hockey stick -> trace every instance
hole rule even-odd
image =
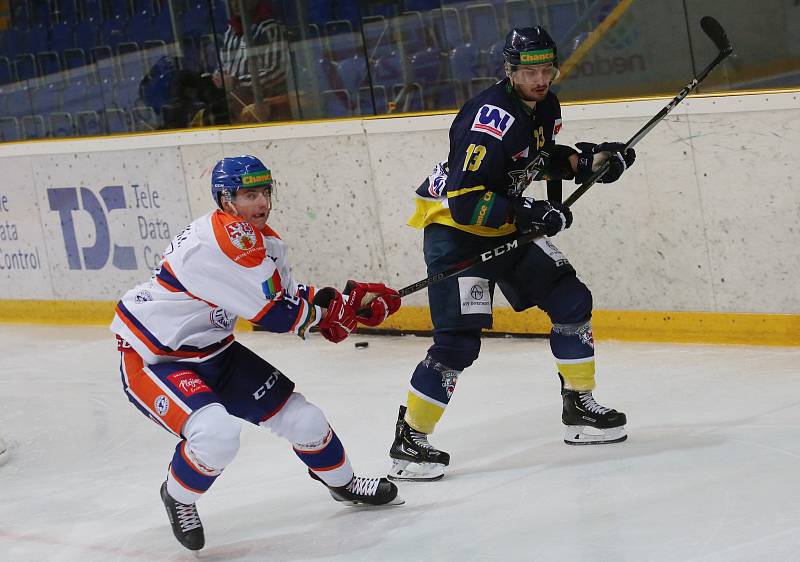
[[[733,49],[725,32],[717,20],[710,16],[704,16],[700,22],[701,27],[720,51],[713,61],[697,76],[682,89],[675,98],[638,131],[625,145],[625,150],[634,146],[645,136],[662,120],[690,93],[702,82],[713,69],[732,53]],[[564,203],[569,207],[605,174],[610,164],[607,160],[600,169],[588,178],[586,182],[576,189]]]
[[[704,16],[700,21],[701,27],[718,49],[719,53],[707,67],[681,90],[675,98],[629,139],[625,145],[625,150],[634,146],[645,136],[690,93],[704,80],[711,71],[734,51],[724,30],[717,20],[710,16]],[[458,263],[440,272],[412,284],[399,290],[400,297],[404,297],[462,272],[480,263],[484,263],[515,249],[529,244],[544,234],[541,230],[535,229],[526,232],[515,239]],[[608,159],[602,166],[568,197],[564,204],[569,207],[606,173],[610,165]]]

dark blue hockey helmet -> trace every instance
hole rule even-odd
[[[558,65],[557,47],[555,42],[544,28],[540,26],[514,28],[506,36],[503,52],[505,62],[513,66],[519,66],[552,63],[557,69]]]
[[[221,207],[221,199],[224,194],[233,197],[238,190],[244,187],[267,187],[268,191],[272,190],[273,182],[271,172],[258,158],[250,155],[223,158],[217,163],[212,172],[211,181],[212,187],[211,192],[216,203]]]

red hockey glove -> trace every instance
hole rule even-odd
[[[401,298],[396,290],[390,288],[381,283],[361,283],[350,279],[346,285],[345,292],[349,294],[348,303],[356,313],[356,319],[362,324],[373,327],[378,326],[401,307]]]
[[[345,303],[341,293],[332,287],[326,287],[317,292],[313,300],[313,304],[323,307],[328,307],[322,319],[317,325],[320,332],[326,339],[334,343],[338,343],[347,338],[352,331],[356,328],[357,324],[354,309],[347,303]]]

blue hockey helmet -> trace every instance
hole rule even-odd
[[[519,66],[551,63],[558,68],[557,46],[553,39],[542,26],[533,26],[535,27],[514,28],[506,36],[503,52],[505,62],[513,66]]]
[[[221,197],[226,193],[232,198],[240,188],[265,186],[271,191],[273,183],[271,172],[258,158],[250,155],[223,158],[217,163],[212,172],[211,181],[212,187],[211,192],[216,203],[221,207]]]

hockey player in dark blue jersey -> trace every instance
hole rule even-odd
[[[571,226],[572,212],[559,201],[535,200],[522,194],[532,181],[550,179],[584,181],[608,159],[610,166],[599,182],[615,182],[636,159],[633,149],[625,150],[623,143],[577,143],[578,150],[554,142],[561,127],[560,103],[549,87],[558,74],[557,46],[543,27],[513,29],[506,37],[504,52],[506,78],[467,101],[458,113],[449,131],[450,145],[448,160],[438,165],[416,192],[416,212],[408,224],[424,230],[424,254],[429,276],[517,236],[517,232],[539,227],[550,237]],[[552,322],[550,342],[561,382],[566,443],[571,444],[595,444],[625,441],[626,415],[596,403],[592,394],[595,384],[594,347],[591,328],[592,302],[591,292],[578,278],[570,262],[546,236],[525,247],[475,267],[429,287],[429,303],[434,329],[433,344],[411,377],[406,406],[401,405],[390,455],[393,462],[388,477],[398,480],[435,480],[442,477],[450,455],[431,446],[427,438],[443,415],[461,372],[477,359],[481,343],[481,329],[492,327],[492,295],[498,285],[516,312],[537,306],[548,314]]]

